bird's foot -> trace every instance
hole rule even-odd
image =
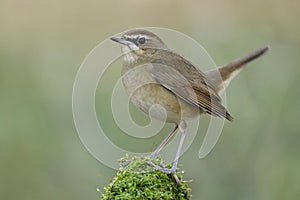
[[[168,168],[162,163],[159,164],[161,165],[158,165],[150,161],[145,162],[157,170],[167,174],[172,174],[175,179],[175,180],[177,184],[180,184],[180,181],[176,173],[176,166],[173,165],[172,168]]]

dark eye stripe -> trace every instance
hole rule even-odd
[[[127,40],[133,43],[138,46],[138,42],[136,38],[131,38],[129,36]]]

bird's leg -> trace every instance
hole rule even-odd
[[[178,161],[180,156],[180,152],[181,152],[184,140],[185,139],[187,126],[185,121],[183,120],[182,120],[179,125],[179,129],[181,133],[181,135],[179,143],[176,154],[174,161],[171,168],[167,168],[163,166],[163,167],[157,165],[149,161],[150,162],[146,162],[156,169],[162,172],[169,174],[173,174],[174,177],[177,183],[180,183],[179,179],[176,174],[177,164],[178,166]]]
[[[183,119],[180,123],[179,129],[181,133],[181,135],[179,143],[176,154],[175,159],[174,161],[171,169],[174,171],[176,171],[178,163],[178,162],[182,148],[183,144],[186,134],[187,125],[185,121]]]
[[[178,124],[175,125],[175,126],[165,138],[157,148],[153,151],[149,157],[149,158],[153,159],[151,158],[155,158],[162,149],[167,143],[170,139],[176,132],[178,128]]]

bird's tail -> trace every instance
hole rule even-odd
[[[264,53],[268,51],[269,47],[270,46],[266,46],[266,47],[261,48],[247,54],[233,61],[218,68],[213,69],[206,72],[205,72],[207,76],[208,80],[210,80],[217,90],[220,95],[229,84],[232,79],[236,76],[247,63],[252,61],[264,54]]]

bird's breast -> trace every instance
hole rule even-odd
[[[152,66],[149,64],[145,64],[143,65],[138,65],[132,68],[123,66],[122,75],[122,79],[124,87],[133,104],[145,113],[149,115],[150,108],[151,110],[151,116],[159,120],[165,120],[169,122],[173,122],[177,123],[183,118],[191,118],[197,116],[200,110],[181,100],[177,98],[175,94],[164,87],[157,82],[153,77],[150,71]]]

